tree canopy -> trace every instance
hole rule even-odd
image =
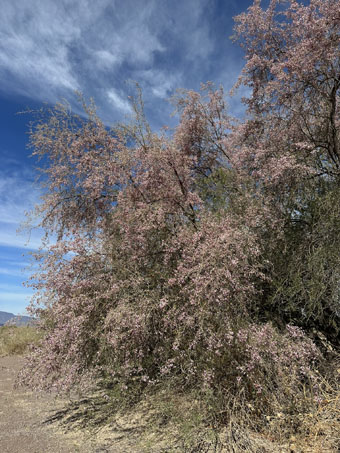
[[[170,379],[187,389],[201,384],[204,391],[222,395],[228,405],[232,394],[270,407],[272,393],[283,402],[293,402],[308,380],[312,397],[317,400],[320,381],[316,371],[324,356],[312,334],[317,330],[338,348],[340,305],[339,185],[340,169],[340,0],[311,0],[308,6],[300,2],[272,0],[265,10],[258,1],[236,19],[234,39],[245,48],[246,64],[238,82],[251,88],[245,120],[240,121],[229,115],[224,90],[205,83],[200,92],[182,91],[173,99],[180,120],[175,130],[152,131],[144,115],[141,97],[134,99],[135,121],[131,124],[119,124],[110,131],[97,116],[93,105],[84,106],[86,119],[72,115],[66,107],[59,104],[31,129],[32,154],[44,159],[43,178],[46,193],[36,212],[46,233],[44,248],[36,255],[41,268],[31,281],[37,292],[31,308],[39,317],[45,338],[31,354],[20,379],[34,387],[64,389],[99,378],[127,388],[137,384],[141,390]],[[282,389],[288,375],[291,382]],[[56,236],[56,243],[47,241]]]

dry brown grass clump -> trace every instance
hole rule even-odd
[[[301,401],[301,405],[289,411],[287,407],[277,404],[277,412],[271,415],[256,412],[255,408],[246,403],[225,414],[225,423],[218,422],[213,414],[216,408],[209,407],[194,395],[169,388],[147,395],[138,401],[127,403],[115,390],[98,392],[86,398],[76,399],[61,411],[55,414],[49,421],[60,423],[62,428],[71,431],[84,430],[88,433],[92,433],[94,440],[106,442],[110,446],[120,447],[128,442],[130,451],[145,453],[338,453],[340,449],[340,390],[326,382],[322,401],[308,407],[308,401]]]
[[[24,354],[30,345],[36,343],[41,337],[41,335],[35,327],[31,326],[23,326],[19,327],[13,326],[2,326],[0,329],[0,356],[3,356],[15,354]]]

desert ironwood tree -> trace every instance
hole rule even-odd
[[[241,122],[231,118],[227,111],[223,89],[203,84],[201,92],[182,91],[173,99],[180,119],[174,131],[153,132],[145,119],[141,96],[134,102],[135,118],[133,124],[120,124],[109,131],[97,116],[93,105],[85,107],[86,119],[71,115],[66,107],[59,105],[33,127],[31,135],[33,154],[43,159],[44,200],[35,210],[46,233],[44,246],[36,257],[40,265],[39,272],[31,277],[36,293],[31,309],[40,316],[44,338],[39,346],[32,350],[21,376],[21,381],[34,387],[66,390],[76,384],[102,380],[126,389],[138,386],[139,390],[171,380],[179,388],[198,388],[210,395],[217,394],[228,405],[235,395],[269,408],[272,397],[290,404],[309,382],[313,398],[317,398],[318,379],[314,369],[321,354],[305,333],[316,327],[331,335],[336,332],[340,309],[339,294],[340,270],[338,236],[340,150],[339,145],[340,31],[340,4],[338,0],[312,0],[308,6],[294,1],[272,1],[265,11],[258,1],[236,20],[235,37],[245,48],[246,64],[238,83],[250,86],[252,94],[246,101],[248,110],[246,119]]]

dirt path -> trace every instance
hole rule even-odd
[[[62,452],[64,453],[89,450],[79,450],[76,439],[72,440],[64,438],[60,433],[55,432],[54,428],[43,423],[50,414],[57,409],[57,403],[54,398],[42,397],[37,397],[33,393],[23,390],[14,389],[13,385],[16,375],[22,364],[22,358],[14,356],[0,358],[0,450],[4,453],[40,453],[52,452],[57,453]]]
[[[132,453],[137,451],[131,443],[131,439],[125,437],[114,429],[105,432],[100,436],[91,436],[84,430],[72,430],[65,432],[57,422],[48,423],[49,420],[55,420],[57,414],[62,413],[68,402],[49,395],[39,396],[23,389],[14,389],[13,385],[17,374],[23,363],[23,358],[16,356],[0,357],[0,453],[74,453],[78,452],[85,453]]]

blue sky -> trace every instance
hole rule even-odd
[[[0,310],[24,314],[31,292],[21,284],[30,274],[24,268],[29,262],[29,251],[39,248],[41,231],[17,234],[17,229],[25,219],[25,211],[30,210],[39,200],[39,188],[34,185],[35,174],[33,161],[27,148],[29,115],[15,114],[28,108],[40,108],[44,102],[52,104],[66,98],[74,111],[78,112],[76,90],[82,91],[86,98],[94,97],[99,115],[108,126],[130,114],[130,108],[127,98],[132,86],[126,81],[135,80],[143,87],[147,116],[155,129],[169,123],[169,116],[173,109],[167,100],[177,88],[198,89],[201,82],[212,81],[225,87],[226,91],[232,88],[243,65],[242,50],[230,41],[234,16],[245,10],[252,2],[248,0],[103,0],[1,0],[0,44],[0,155],[2,164],[0,168]],[[230,111],[237,115],[241,115],[240,97],[245,94],[241,90],[230,102]]]

